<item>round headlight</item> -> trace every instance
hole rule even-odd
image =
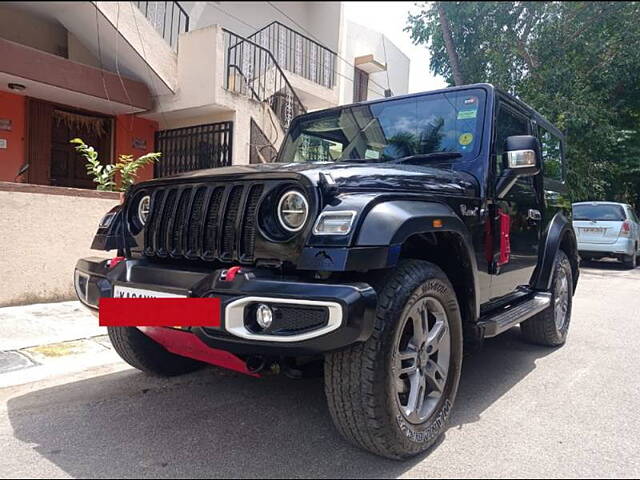
[[[279,202],[277,210],[280,223],[284,229],[290,232],[296,232],[302,229],[308,217],[309,208],[307,200],[302,193],[295,190],[291,190],[283,194]]]
[[[145,225],[148,218],[149,213],[150,209],[150,195],[145,195],[147,196],[142,197],[138,203],[138,210],[137,208],[138,220],[140,221],[141,225]]]

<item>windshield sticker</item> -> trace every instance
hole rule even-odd
[[[375,150],[367,149],[365,152],[365,159],[378,159],[380,158],[380,154],[381,152]]]
[[[463,110],[458,112],[457,119],[459,120],[472,119],[476,118],[477,114],[477,109],[472,109],[474,110]]]
[[[464,105],[473,105],[477,104],[477,97],[468,97],[464,99]]]
[[[473,142],[473,138],[474,138],[472,133],[464,133],[459,136],[459,144],[463,146],[467,146],[471,144]]]

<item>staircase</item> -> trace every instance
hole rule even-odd
[[[225,45],[225,63],[226,67],[225,88],[231,91],[251,98],[268,106],[275,115],[284,131],[288,129],[293,118],[307,112],[305,107],[270,50],[248,39],[223,29]]]

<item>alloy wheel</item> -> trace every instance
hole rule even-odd
[[[563,268],[558,270],[558,275],[556,281],[554,312],[554,316],[557,329],[561,331],[566,322],[569,304],[569,284],[566,272]]]
[[[451,350],[451,336],[447,314],[441,302],[432,297],[422,297],[410,307],[402,319],[402,329],[396,344],[393,368],[397,402],[404,417],[412,423],[419,424],[425,421],[436,409],[445,389],[450,364]]]

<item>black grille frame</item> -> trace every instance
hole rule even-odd
[[[255,249],[259,232],[258,217],[262,200],[275,188],[281,186],[284,182],[260,181],[171,184],[155,187],[150,192],[151,198],[149,219],[144,229],[143,253],[146,257],[163,259],[167,258],[241,263],[250,264],[255,261]]]

